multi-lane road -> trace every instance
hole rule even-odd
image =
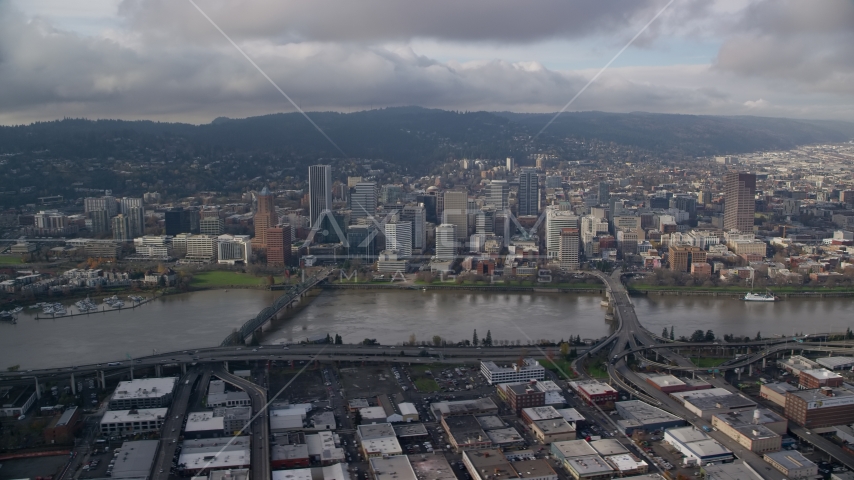
[[[200,373],[195,368],[180,377],[173,393],[173,400],[161,431],[161,439],[152,476],[152,480],[166,480],[169,476],[178,441],[184,426],[184,421],[187,415],[189,402],[193,387]]]
[[[233,375],[219,366],[213,372],[217,377],[243,390],[249,395],[252,408],[252,420],[248,428],[248,434],[250,438],[251,452],[251,479],[271,479],[270,446],[269,436],[268,405],[267,392],[265,388],[243,378]]]

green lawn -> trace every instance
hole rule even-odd
[[[554,372],[564,379],[571,379],[576,377],[571,367],[571,361],[556,357],[551,360],[547,359],[542,359],[538,360],[543,367]]]
[[[704,368],[713,368],[718,366],[731,359],[732,358],[725,358],[703,357],[691,357],[690,359],[693,363],[699,367]]]
[[[206,287],[229,286],[246,286],[267,285],[268,281],[267,277],[258,277],[248,274],[226,271],[206,271],[193,274],[192,286]],[[276,281],[281,281],[281,278],[277,278]]]
[[[425,393],[429,393],[436,392],[440,390],[438,383],[432,378],[418,378],[413,382],[417,388],[419,392]]]
[[[10,265],[19,264],[23,263],[22,258],[17,256],[0,255],[0,265]]]
[[[600,364],[589,364],[586,366],[586,370],[591,377],[598,378],[609,378],[609,375],[605,367]]]

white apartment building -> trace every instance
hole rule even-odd
[[[548,206],[546,212],[546,243],[547,257],[550,259],[557,259],[560,254],[561,231],[566,228],[575,229],[579,229],[579,217],[570,211],[564,211],[558,210],[556,206]]]
[[[456,256],[456,225],[450,224],[442,224],[436,227],[436,257],[440,260],[453,260]]]
[[[384,230],[387,250],[396,250],[399,257],[404,258],[411,257],[412,253],[412,224],[408,222],[396,222],[394,223],[388,223],[384,225]]]
[[[508,367],[501,367],[491,361],[481,361],[481,372],[484,376],[489,384],[493,385],[501,383],[522,382],[530,380],[543,380],[545,377],[545,368],[532,358],[524,358],[521,366],[515,363]]]
[[[233,265],[237,263],[249,264],[252,252],[251,247],[251,237],[248,235],[221,235],[217,237],[217,256],[219,264],[226,264]]]
[[[578,229],[572,228],[563,228],[560,234],[559,255],[558,259],[561,270],[566,271],[571,271],[578,270],[580,263],[580,239]]]

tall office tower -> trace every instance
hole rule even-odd
[[[506,180],[493,180],[487,187],[488,191],[487,204],[493,206],[498,212],[505,210],[508,206],[509,187]]]
[[[126,215],[128,218],[129,230],[130,238],[136,238],[144,235],[145,223],[144,208],[141,204],[140,206],[135,206],[128,208],[128,211]]]
[[[443,224],[452,224],[456,226],[455,232],[457,240],[465,241],[468,237],[468,194],[464,191],[448,191],[444,193],[444,201]]]
[[[102,197],[88,197],[84,199],[84,212],[88,213],[92,211],[105,210],[110,218],[114,216],[118,213],[118,205],[116,199],[112,196],[106,195]]]
[[[257,244],[262,248],[266,248],[267,244],[267,235],[268,229],[277,225],[278,221],[274,204],[274,196],[266,186],[257,194],[257,209],[254,218],[255,236]]]
[[[531,168],[523,168],[519,178],[519,187],[517,216],[536,216],[539,212],[539,193],[538,176],[536,170]]]
[[[119,214],[112,218],[112,223],[113,239],[118,242],[127,242],[131,241],[133,237],[130,236],[130,229],[128,221],[128,217],[122,214]]]
[[[452,260],[456,257],[457,247],[457,227],[455,224],[445,223],[436,227],[436,257],[440,260]]]
[[[309,167],[309,217],[311,224],[311,228],[315,228],[322,213],[331,210],[332,203],[331,194],[332,181],[331,170],[331,166],[327,165],[314,165]]]
[[[409,222],[397,222],[393,223],[388,223],[384,225],[385,241],[385,250],[394,250],[398,252],[399,257],[406,258],[412,256],[412,224]]]
[[[560,246],[562,229],[575,229],[577,235],[579,224],[579,218],[570,211],[562,211],[554,207],[547,207],[546,214],[546,243],[547,257],[550,259],[558,258],[560,254]]]
[[[426,246],[426,213],[424,205],[406,205],[400,213],[400,221],[412,223],[412,251],[415,253],[422,253]]]
[[[351,191],[350,196],[350,208],[351,212],[350,219],[352,223],[358,223],[359,219],[376,216],[377,207],[377,189],[376,182],[358,182]]]
[[[191,218],[191,214],[197,212],[191,212],[180,207],[178,207],[166,211],[164,216],[165,218],[165,235],[176,235],[182,233],[192,233]]]
[[[445,198],[443,193],[438,193],[437,191],[436,198],[436,222],[432,222],[438,224],[442,223],[442,219],[444,218],[444,200]]]
[[[506,161],[506,169],[508,172],[512,172],[514,170],[515,166],[515,162],[513,158],[507,156]]]
[[[224,230],[224,223],[222,219],[218,217],[210,216],[205,216],[200,219],[200,233],[208,235],[222,235]],[[258,230],[257,222],[255,225],[256,231]]]
[[[729,172],[724,177],[725,187],[724,230],[733,229],[748,233],[753,231],[754,222],[756,178],[755,174],[739,172]]]
[[[608,204],[610,199],[610,195],[609,184],[606,182],[599,182],[598,187],[598,204],[603,205]]]
[[[485,207],[476,212],[475,229],[476,234],[493,234],[495,231],[495,222],[496,210],[491,207]]]
[[[438,224],[437,207],[437,202],[438,196],[434,194],[416,195],[416,202],[424,206],[425,211],[426,221],[431,223]]]
[[[292,243],[291,234],[291,226],[287,224],[280,224],[273,227],[269,227],[266,234],[267,240],[267,265],[285,266],[289,264],[291,259],[291,247]]]
[[[579,257],[580,245],[579,230],[575,228],[564,228],[560,230],[559,241],[559,254],[558,258],[560,267],[562,271],[571,271],[579,269]]]
[[[364,264],[369,264],[374,262],[376,258],[377,248],[377,230],[375,224],[359,224],[347,226],[348,258],[360,260]]]
[[[88,215],[91,220],[91,232],[94,234],[102,234],[107,233],[111,230],[110,219],[107,211],[102,209],[103,210],[89,210]]]

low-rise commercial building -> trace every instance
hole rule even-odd
[[[491,398],[486,397],[477,399],[467,400],[435,402],[431,404],[431,410],[436,418],[459,415],[498,414],[499,408]]]
[[[464,416],[455,416],[445,417],[441,419],[441,424],[448,436],[448,443],[457,451],[474,450],[491,448],[493,445],[492,441],[483,429],[475,416],[471,415]]]
[[[640,374],[646,382],[662,392],[669,393],[709,389],[712,385],[702,380],[690,379],[681,379],[669,374],[652,374],[648,375]]]
[[[292,468],[309,467],[310,461],[308,445],[304,444],[290,444],[286,445],[272,445],[270,449],[271,468]]]
[[[374,457],[369,459],[370,468],[373,473],[376,480],[418,480],[416,475],[406,455],[397,455],[395,456],[390,456]]]
[[[401,446],[396,437],[393,427],[388,423],[378,423],[380,424],[359,425],[357,428],[357,434],[361,445],[362,453],[367,457],[402,455],[403,451]]]
[[[228,470],[241,469],[250,467],[250,437],[241,437],[186,440],[182,443],[182,447],[178,462],[179,468],[185,475],[195,475],[203,471],[208,472],[220,470]]]
[[[333,432],[322,431],[315,434],[309,435],[305,435],[305,443],[308,445],[309,455],[312,461],[318,462],[322,465],[333,465],[338,462],[343,462],[345,457],[345,453],[342,447],[335,446],[341,442],[336,439],[337,437]],[[390,448],[387,450],[391,455],[397,450]]]
[[[55,416],[44,430],[43,433],[46,444],[62,444],[73,443],[74,435],[79,429],[81,415],[79,407],[74,406],[69,408],[60,415]]]
[[[617,391],[609,385],[593,380],[589,381],[569,382],[572,389],[589,405],[596,405],[602,408],[606,408],[613,407],[613,403],[616,402],[618,395]]]
[[[843,383],[843,377],[839,374],[824,368],[819,369],[803,370],[799,376],[799,386],[803,389],[814,389],[824,387],[840,387]]]
[[[415,472],[416,476],[419,480],[458,480],[449,462],[443,454],[437,453],[436,454],[418,455],[408,455],[410,464]]]
[[[226,435],[223,416],[215,416],[214,411],[205,411],[203,412],[193,412],[188,414],[183,436],[187,439],[214,438],[218,438]]]
[[[745,424],[738,420],[734,420],[727,414],[718,414],[712,416],[712,425],[723,433],[736,441],[744,447],[756,453],[761,453],[772,452],[780,450],[782,440],[781,436],[764,425],[758,424]]]
[[[140,479],[149,478],[150,473],[153,468],[159,441],[157,440],[141,440],[139,441],[127,441],[123,443],[114,458],[114,462],[111,477],[115,479]]]
[[[503,383],[498,385],[498,392],[500,397],[507,402],[511,409],[515,411],[518,416],[522,411],[525,408],[543,406],[545,405],[545,393],[535,388],[531,383],[524,382],[522,383]]]
[[[576,429],[562,418],[557,418],[538,420],[533,421],[530,425],[531,429],[538,441],[544,444],[549,444],[558,441],[576,440]]]
[[[491,385],[502,383],[523,382],[530,380],[543,380],[545,377],[545,368],[532,358],[525,358],[521,365],[515,363],[508,367],[501,367],[491,361],[481,361],[481,372],[485,377],[487,382]]]
[[[153,409],[119,410],[107,411],[101,419],[100,424],[100,430],[101,434],[106,436],[129,435],[151,432],[156,432],[161,429],[167,414],[168,408],[155,408]]]
[[[677,450],[683,455],[683,464],[687,466],[697,466],[712,463],[719,463],[732,460],[734,457],[732,452],[702,431],[693,427],[680,427],[682,428],[669,429],[665,431],[663,440]]]
[[[620,428],[626,435],[630,435],[636,430],[641,430],[646,432],[650,432],[685,426],[687,423],[683,419],[658,408],[638,400],[632,400],[614,403],[616,410],[622,419],[617,421]]]
[[[147,409],[169,407],[177,377],[165,377],[163,378],[146,378],[120,382],[117,387],[109,403],[109,409],[114,410]]]
[[[732,463],[707,465],[701,467],[701,474],[704,475],[705,480],[763,480],[764,477],[760,475],[748,464],[741,460],[737,460]]]
[[[785,382],[778,383],[770,383],[761,385],[760,390],[760,398],[770,401],[781,407],[785,407],[787,393],[797,391],[797,387]]]
[[[554,442],[551,446],[550,451],[575,480],[585,479],[598,480],[603,480],[613,478],[614,470],[585,440],[574,440],[572,441]]]
[[[473,480],[504,480],[518,478],[518,475],[509,462],[502,454],[500,450],[494,449],[471,451],[463,451],[462,461]]]
[[[803,456],[800,452],[792,450],[788,450],[764,454],[764,459],[775,468],[784,474],[787,478],[792,479],[813,478],[817,476],[818,472],[818,466],[813,462]]]
[[[245,434],[245,430],[249,423],[252,417],[252,409],[248,406],[243,406],[239,407],[233,407],[221,409],[221,415],[223,418],[223,428],[227,435],[238,435]]]
[[[510,463],[516,473],[518,478],[525,480],[558,480],[558,475],[546,459],[535,459],[533,460],[523,460]]]
[[[733,393],[723,388],[715,388],[711,389],[686,392],[672,393],[671,396],[683,402],[684,407],[696,415],[708,420],[715,414],[731,412],[731,411],[755,408],[757,403],[740,394]]]
[[[647,473],[649,469],[649,465],[645,461],[641,460],[636,456],[632,454],[627,453],[625,454],[618,454],[604,457],[606,461],[613,467],[620,477],[629,477]]]

